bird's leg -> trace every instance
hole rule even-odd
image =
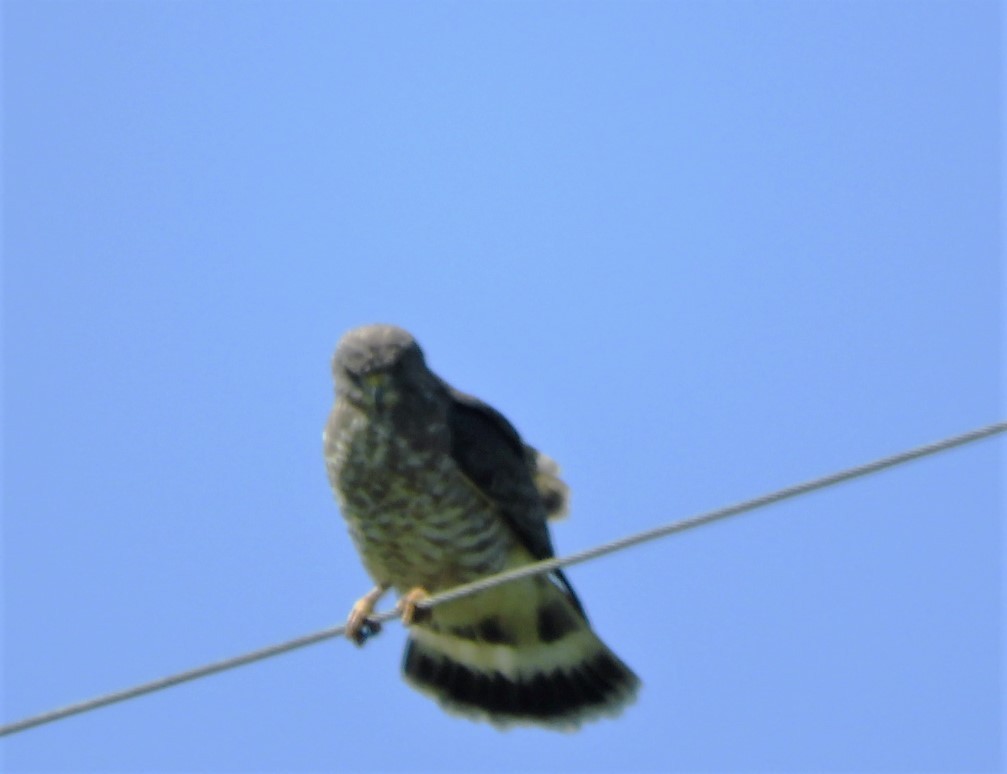
[[[430,611],[418,605],[430,597],[429,593],[422,587],[417,586],[411,589],[402,597],[398,601],[396,609],[404,626],[409,626],[430,616]]]
[[[368,620],[377,602],[386,591],[389,586],[379,584],[362,597],[353,605],[347,620],[345,632],[346,636],[356,644],[361,646],[370,637],[379,633],[381,629],[381,624]]]

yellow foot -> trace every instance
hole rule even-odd
[[[430,611],[419,606],[424,601],[429,598],[429,594],[423,587],[415,587],[400,598],[396,606],[396,609],[400,616],[402,623],[407,626],[421,621],[430,616]]]
[[[347,620],[345,632],[346,636],[358,646],[363,645],[368,638],[379,633],[382,625],[369,619],[377,602],[385,592],[387,587],[381,586],[376,586],[353,605]]]

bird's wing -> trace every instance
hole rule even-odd
[[[538,560],[554,557],[554,552],[546,521],[547,511],[533,477],[536,463],[515,429],[502,414],[480,400],[449,387],[450,398],[448,421],[451,434],[451,454],[465,476],[497,509],[522,544]],[[583,608],[562,571],[556,571],[552,574],[583,614]]]

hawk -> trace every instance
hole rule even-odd
[[[503,727],[521,722],[569,730],[594,717],[615,714],[634,699],[640,683],[635,674],[594,633],[576,593],[561,571],[509,583],[427,610],[418,604],[430,594],[554,555],[546,519],[564,513],[568,497],[554,461],[524,443],[512,425],[492,407],[451,387],[427,367],[422,351],[408,331],[389,325],[368,325],[351,330],[339,341],[332,364],[337,397],[323,434],[326,471],[365,567],[377,585],[351,608],[346,634],[360,645],[372,629],[367,619],[379,598],[391,587],[400,596],[399,609],[410,630],[402,667],[407,681],[451,711]]]

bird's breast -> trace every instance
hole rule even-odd
[[[326,450],[332,481],[351,533],[369,571],[374,578],[405,591],[419,585],[432,592],[505,568],[511,538],[495,509],[463,475],[444,444],[433,438],[409,439],[391,428],[377,423],[360,422],[338,434],[338,442],[326,435]]]

